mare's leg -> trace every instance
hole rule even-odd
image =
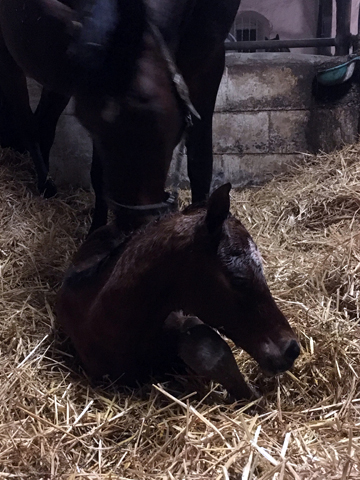
[[[188,173],[190,181],[193,203],[203,202],[208,196],[212,180],[213,166],[212,137],[212,120],[217,94],[224,68],[224,53],[221,48],[220,50],[207,67],[195,77],[187,79],[191,98],[194,105],[201,117],[201,120],[193,118],[193,125],[189,131],[187,145],[188,167]]]
[[[5,98],[0,88],[0,146],[3,148],[7,148],[9,147],[19,152],[23,153],[25,149],[21,142],[17,131],[14,124],[11,111]]]
[[[104,193],[103,178],[103,170],[100,157],[96,147],[95,142],[93,142],[93,153],[91,169],[91,181],[95,194],[95,207],[93,215],[92,222],[89,232],[90,234],[100,227],[106,225],[107,221],[108,213],[108,208]]]
[[[35,112],[35,117],[37,124],[38,140],[42,157],[48,170],[49,168],[49,158],[50,150],[53,144],[55,136],[56,128],[59,118],[69,102],[70,97],[50,91],[44,88],[43,88],[40,100]]]
[[[29,99],[25,75],[12,58],[0,35],[0,87],[8,103],[14,122],[14,126],[18,132],[25,149],[29,151],[34,163],[38,181],[38,189],[46,197],[53,196],[56,192],[56,187],[50,178],[48,178],[48,170],[44,162],[37,139],[36,124],[29,103]]]
[[[222,384],[231,395],[238,399],[248,399],[256,396],[255,392],[249,387],[239,370],[234,357],[228,344],[209,326],[204,323],[196,317],[191,317],[185,316],[180,313],[173,312],[167,319],[165,323],[165,333],[175,335],[177,339],[177,350],[180,357],[195,373],[208,379],[216,382]]]

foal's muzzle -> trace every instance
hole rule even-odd
[[[266,342],[262,348],[262,358],[259,362],[260,367],[267,373],[271,375],[276,375],[284,372],[291,368],[300,353],[300,347],[298,341],[293,338],[281,342],[280,344],[276,344],[272,341]]]

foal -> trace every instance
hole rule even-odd
[[[145,379],[152,369],[169,368],[179,357],[196,372],[220,382],[237,397],[250,397],[251,392],[237,368],[229,347],[213,328],[223,333],[251,355],[263,369],[272,374],[283,372],[292,366],[300,351],[295,335],[270,293],[263,272],[261,258],[256,246],[249,234],[239,220],[229,214],[229,183],[216,190],[211,196],[206,207],[185,209],[182,213],[169,214],[151,223],[129,237],[119,236],[114,226],[103,227],[88,238],[77,253],[60,290],[57,305],[58,319],[71,339],[85,368],[92,377],[99,378],[106,374],[125,382]]]

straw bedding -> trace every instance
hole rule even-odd
[[[238,362],[248,379],[260,388],[264,396],[258,405],[229,404],[221,387],[180,376],[134,390],[119,390],[110,385],[93,387],[79,367],[66,341],[54,328],[54,299],[65,268],[89,227],[90,194],[82,191],[63,191],[54,199],[46,201],[30,193],[34,188],[28,160],[4,150],[0,157],[0,479],[214,479],[218,480],[313,479],[360,479],[360,473],[360,369],[359,290],[360,258],[360,144],[348,147],[333,155],[307,156],[300,167],[262,187],[232,194],[233,210],[245,223],[258,243],[264,259],[266,274],[273,294],[299,335],[303,351],[292,371],[274,379],[264,377],[254,362],[245,353],[235,350]]]

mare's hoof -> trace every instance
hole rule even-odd
[[[44,198],[50,198],[56,195],[57,191],[57,188],[55,184],[52,179],[48,177],[48,178],[45,183],[40,187],[39,185],[39,190],[41,194],[42,194]]]

